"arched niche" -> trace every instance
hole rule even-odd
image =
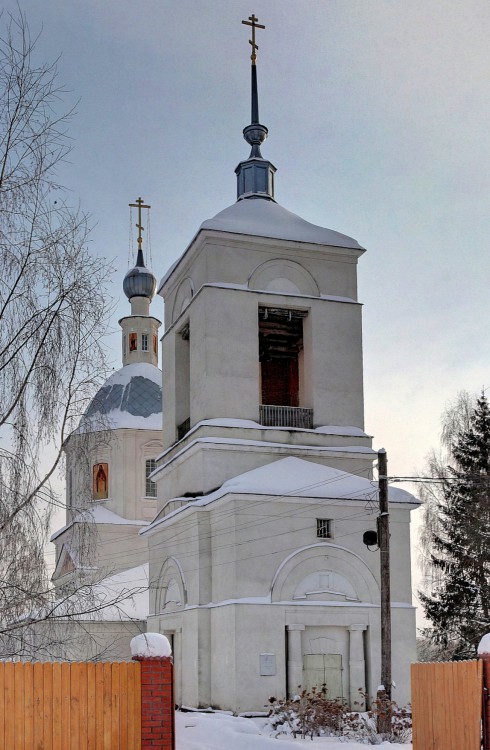
[[[317,284],[312,275],[300,264],[288,259],[279,258],[267,261],[256,267],[248,279],[248,288],[254,290],[259,290],[290,294],[301,294],[309,296],[319,296],[320,292]]]
[[[156,603],[155,612],[163,614],[180,610],[186,606],[187,600],[187,592],[183,572],[180,564],[177,559],[169,556],[162,566],[156,586]]]
[[[172,322],[175,322],[188,305],[194,295],[194,286],[190,277],[186,277],[181,282],[176,292],[172,312]]]
[[[327,564],[324,569],[315,571],[306,575],[295,588],[293,595],[293,601],[352,601],[356,602],[361,600],[359,594],[350,580],[340,573],[329,568],[327,560]]]
[[[288,556],[279,566],[274,576],[271,586],[271,601],[293,601],[298,602],[310,600],[321,601],[348,601],[368,603],[378,603],[380,597],[379,588],[373,574],[363,560],[356,554],[345,548],[330,543],[317,543],[297,550]],[[343,587],[343,591],[338,591],[336,595],[332,586],[319,586],[325,590],[316,598],[311,588],[311,595],[303,594],[306,598],[301,598],[302,588],[308,587],[315,581],[314,577],[329,574],[331,583]],[[328,583],[325,579],[318,578],[318,583]],[[356,597],[349,597],[353,592]]]

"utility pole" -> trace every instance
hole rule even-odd
[[[386,703],[386,710],[381,710],[378,716],[378,733],[388,733],[391,729],[391,712],[390,708],[392,680],[391,667],[391,606],[390,583],[390,542],[387,465],[387,455],[385,449],[380,449],[378,453],[379,510],[378,528],[380,556],[381,619],[381,682],[384,687],[384,691],[379,691],[378,697],[382,703]]]

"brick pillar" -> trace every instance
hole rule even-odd
[[[483,666],[483,717],[483,750],[490,750],[490,653],[479,653],[479,658],[482,662]]]
[[[171,657],[153,657],[133,656],[133,659],[139,661],[141,666],[141,750],[175,750],[175,724],[173,678],[173,663]]]

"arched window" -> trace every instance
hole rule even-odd
[[[98,463],[93,466],[93,500],[108,499],[108,463]]]
[[[152,481],[149,477],[152,472],[156,469],[156,463],[155,459],[148,459],[145,463],[145,497],[156,498],[157,496],[157,487],[156,483]]]

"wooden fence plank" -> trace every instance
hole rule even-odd
[[[5,663],[5,677],[4,692],[6,725],[5,730],[5,747],[14,747],[14,725],[11,719],[13,711],[15,693],[14,692],[14,669],[15,665],[12,663]]]
[[[141,736],[141,719],[136,700],[136,693],[141,698],[140,676],[141,672],[140,664],[136,661],[128,665],[128,749],[140,750]]]
[[[0,747],[5,747],[5,713],[4,696],[5,674],[5,663],[0,663]]]
[[[88,663],[87,668],[87,731],[88,735],[87,740],[87,750],[96,750],[96,673],[95,675],[96,665],[93,663]]]
[[[135,750],[141,750],[141,666],[139,662],[134,662],[133,666],[135,675],[133,691],[135,723],[135,735],[134,746]]]
[[[53,740],[53,684],[52,663],[43,663],[43,713],[44,735],[44,748],[52,748]]]
[[[103,692],[104,720],[104,750],[111,750],[111,734],[112,728],[111,705],[112,690],[111,681],[111,664],[106,662],[102,664],[103,670],[104,689]]]
[[[99,663],[95,664],[96,674],[96,750],[104,750],[104,681],[103,664]]]
[[[14,675],[14,710],[13,714],[10,718],[14,721],[15,750],[25,750],[25,732],[24,719],[25,715],[24,708],[24,664],[15,664]]]
[[[43,699],[44,683],[43,664],[36,662],[33,666],[33,705],[34,713],[33,720],[34,750],[43,750],[44,746],[44,724]]]
[[[70,704],[71,682],[71,671],[69,663],[62,663],[61,666],[62,703],[62,750],[71,750],[71,725]]]
[[[128,750],[128,680],[127,676],[128,672],[128,664],[124,662],[120,664],[119,677],[119,687],[120,691],[119,708],[119,724],[120,750]]]
[[[80,750],[80,674],[80,664],[76,663],[70,663],[71,673],[71,698],[70,702],[71,722],[71,750]]]
[[[119,746],[119,733],[120,691],[119,680],[120,666],[118,662],[111,664],[111,746],[110,744],[111,750],[118,750]]]
[[[79,720],[79,750],[88,750],[88,663],[81,663],[78,665],[79,669]]]
[[[34,715],[33,692],[33,663],[25,663],[24,666],[24,736],[24,746],[25,750],[33,750],[34,745],[33,728]],[[2,733],[1,720],[0,720],[0,738]]]
[[[52,674],[53,694],[52,698],[53,702],[53,713],[52,717],[53,723],[53,750],[64,750],[62,742],[62,688],[61,667],[61,663],[53,663],[52,670]]]

